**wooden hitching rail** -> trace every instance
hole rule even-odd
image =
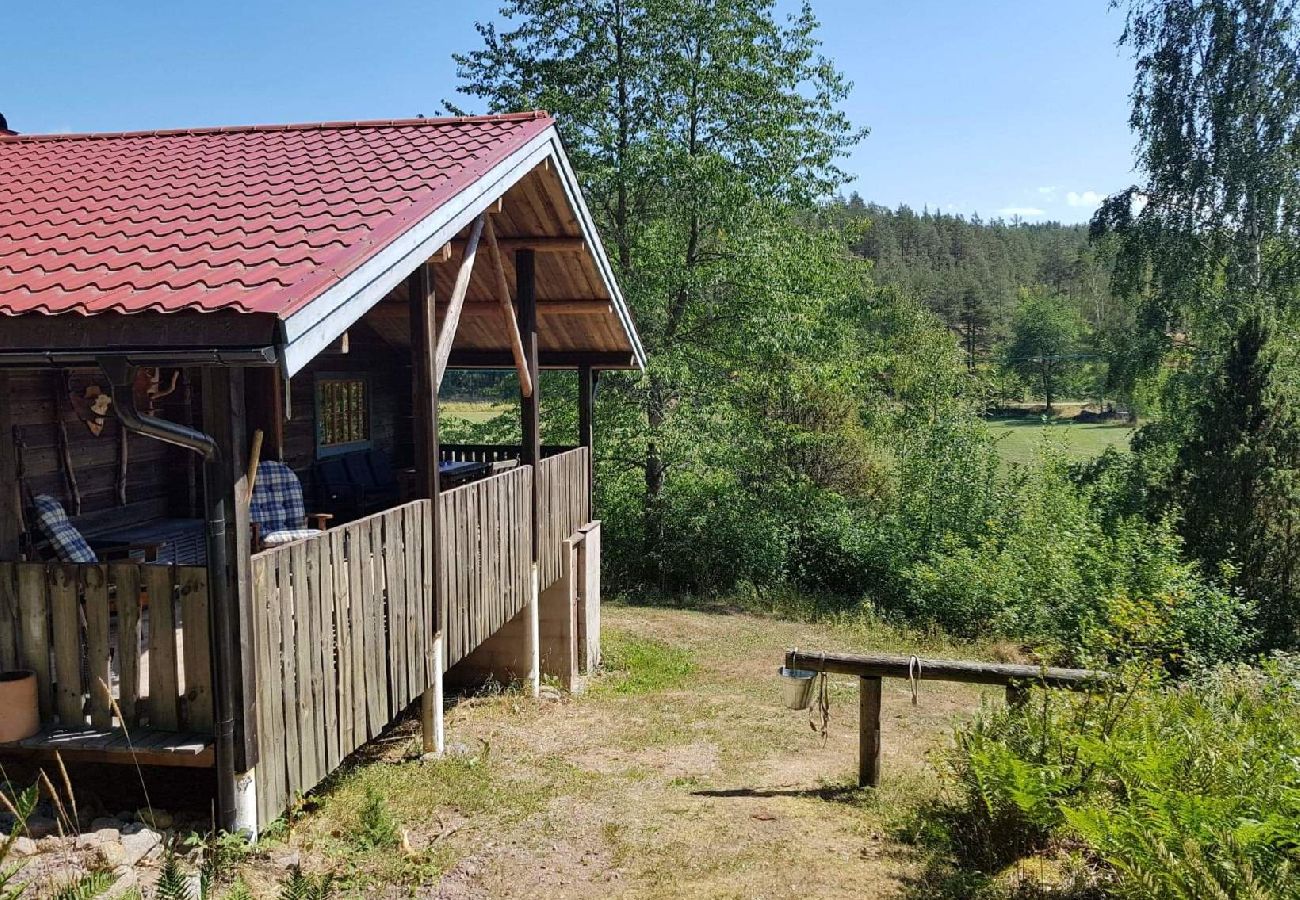
[[[886,677],[925,680],[938,680],[1006,687],[1008,704],[1022,702],[1024,689],[1034,685],[1075,690],[1095,690],[1115,678],[1110,673],[1094,670],[1058,668],[874,654],[813,653],[793,651],[786,652],[785,663],[787,668],[857,676],[860,680],[859,785],[875,787],[879,785],[881,758],[881,715],[882,679]]]
[[[522,467],[439,494],[440,524],[442,595],[446,604],[441,619],[446,643],[444,659],[447,667],[461,660],[524,608],[531,588],[531,522],[530,511],[532,467]]]
[[[590,520],[588,481],[589,477],[588,449],[581,447],[545,458],[539,463],[537,476],[540,480],[538,492],[540,507],[538,517],[540,532],[539,588],[543,591],[559,579],[562,569],[562,543]]]
[[[41,722],[75,730],[88,724],[99,729],[146,724],[155,731],[212,733],[213,715],[206,568],[135,563],[83,564],[0,562],[0,669],[30,669],[36,673]],[[103,685],[112,685],[123,720],[118,720]],[[147,680],[144,676],[142,645],[147,653]]]

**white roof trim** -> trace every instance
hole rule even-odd
[[[522,178],[549,157],[554,160],[564,188],[633,350],[634,360],[644,369],[645,358],[643,349],[596,230],[554,126],[549,127],[521,147],[324,292],[284,321],[283,365],[287,377],[298,373],[410,274]]]

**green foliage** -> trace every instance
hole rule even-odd
[[[155,890],[156,900],[194,900],[190,892],[188,879],[172,846],[168,845],[164,850],[159,877]]]
[[[1193,425],[1179,452],[1172,479],[1177,498],[1184,513],[1183,530],[1191,550],[1211,565],[1235,564],[1239,588],[1258,600],[1271,646],[1294,644],[1296,615],[1300,613],[1300,586],[1292,583],[1300,558],[1300,485],[1295,476],[1300,467],[1300,421],[1295,414],[1297,394],[1285,381],[1271,329],[1257,316],[1247,318],[1233,340],[1220,373],[1206,384],[1206,393],[1195,409]]]
[[[289,871],[281,883],[279,900],[330,900],[335,893],[334,877],[332,873],[322,873],[315,876],[304,873],[298,865],[290,866]]]
[[[374,786],[369,786],[362,804],[358,812],[358,820],[353,831],[353,841],[360,849],[367,850],[390,848],[397,846],[399,838],[398,827],[383,795]]]
[[[9,833],[0,845],[0,900],[18,900],[25,892],[27,885],[16,881],[20,866],[8,862],[14,843],[24,832],[26,823],[33,813],[39,800],[38,786],[34,785],[19,791],[11,790],[7,784],[3,789],[3,807],[14,816],[15,822]]]
[[[66,883],[54,887],[47,896],[52,900],[92,900],[105,892],[113,883],[115,879],[113,874],[108,871],[97,871],[81,875]],[[164,895],[158,894],[160,898]]]
[[[1066,387],[1072,374],[1079,368],[1081,324],[1074,312],[1058,300],[1037,292],[1025,291],[1017,308],[1011,329],[1011,339],[1005,351],[1005,366],[1024,379],[1035,393],[1044,398],[1048,412],[1052,411],[1052,402]]]
[[[1041,692],[1023,709],[989,713],[961,732],[949,761],[956,792],[951,804],[937,814],[930,833],[941,836],[963,864],[987,872],[1064,841],[1082,841],[1089,854],[1109,867],[1109,894],[1165,900],[1220,897],[1292,898],[1300,895],[1300,877],[1294,870],[1300,821],[1300,774],[1293,763],[1300,748],[1300,701],[1295,660],[1280,658],[1257,668],[1219,669],[1183,686],[1166,683],[1153,670],[1131,671],[1125,691],[1083,697]]]

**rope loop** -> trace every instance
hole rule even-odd
[[[913,654],[909,659],[908,668],[908,677],[911,690],[912,700],[912,705],[915,706],[919,705],[919,682],[922,671],[922,664],[920,658]]]

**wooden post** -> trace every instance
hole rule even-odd
[[[538,467],[541,457],[539,411],[540,395],[534,251],[520,248],[516,253],[516,291],[518,306],[518,324],[533,389],[528,397],[521,397],[522,439],[520,464],[533,466],[531,482],[531,537],[532,567],[531,588],[525,610],[527,618],[525,653],[530,665],[529,683],[534,696],[540,693],[539,618],[540,505]]]
[[[427,639],[435,642],[425,675],[421,706],[421,718],[424,753],[441,753],[443,748],[441,623],[438,619],[442,590],[440,542],[438,462],[439,454],[438,421],[438,401],[436,383],[436,325],[433,287],[427,263],[422,263],[407,279],[411,344],[413,429],[416,474],[415,487],[416,499],[429,499],[430,535],[424,562],[431,569],[432,597],[424,599],[431,610]]]
[[[12,403],[9,372],[0,371],[0,561],[17,561],[19,552],[21,513],[20,487],[18,483],[15,438],[13,427]]]
[[[225,534],[228,562],[227,572],[208,571],[210,586],[218,577],[227,579],[234,622],[211,622],[211,631],[214,691],[230,690],[234,707],[234,767],[236,774],[251,771],[258,761],[256,663],[253,630],[249,513],[247,487],[246,457],[248,450],[246,420],[245,374],[242,368],[204,367],[202,377],[203,430],[216,441],[219,457],[205,466],[205,487],[212,497],[222,497],[225,509]],[[234,642],[234,653],[238,661],[231,673],[217,672],[222,654],[216,643],[227,639]]]
[[[583,365],[578,368],[578,418],[579,444],[588,450],[587,501],[586,520],[590,521],[596,518],[594,506],[594,430],[593,425],[595,378],[595,373],[590,365]]]
[[[882,677],[860,677],[859,770],[859,785],[874,787],[879,785],[881,765],[881,727]]]

